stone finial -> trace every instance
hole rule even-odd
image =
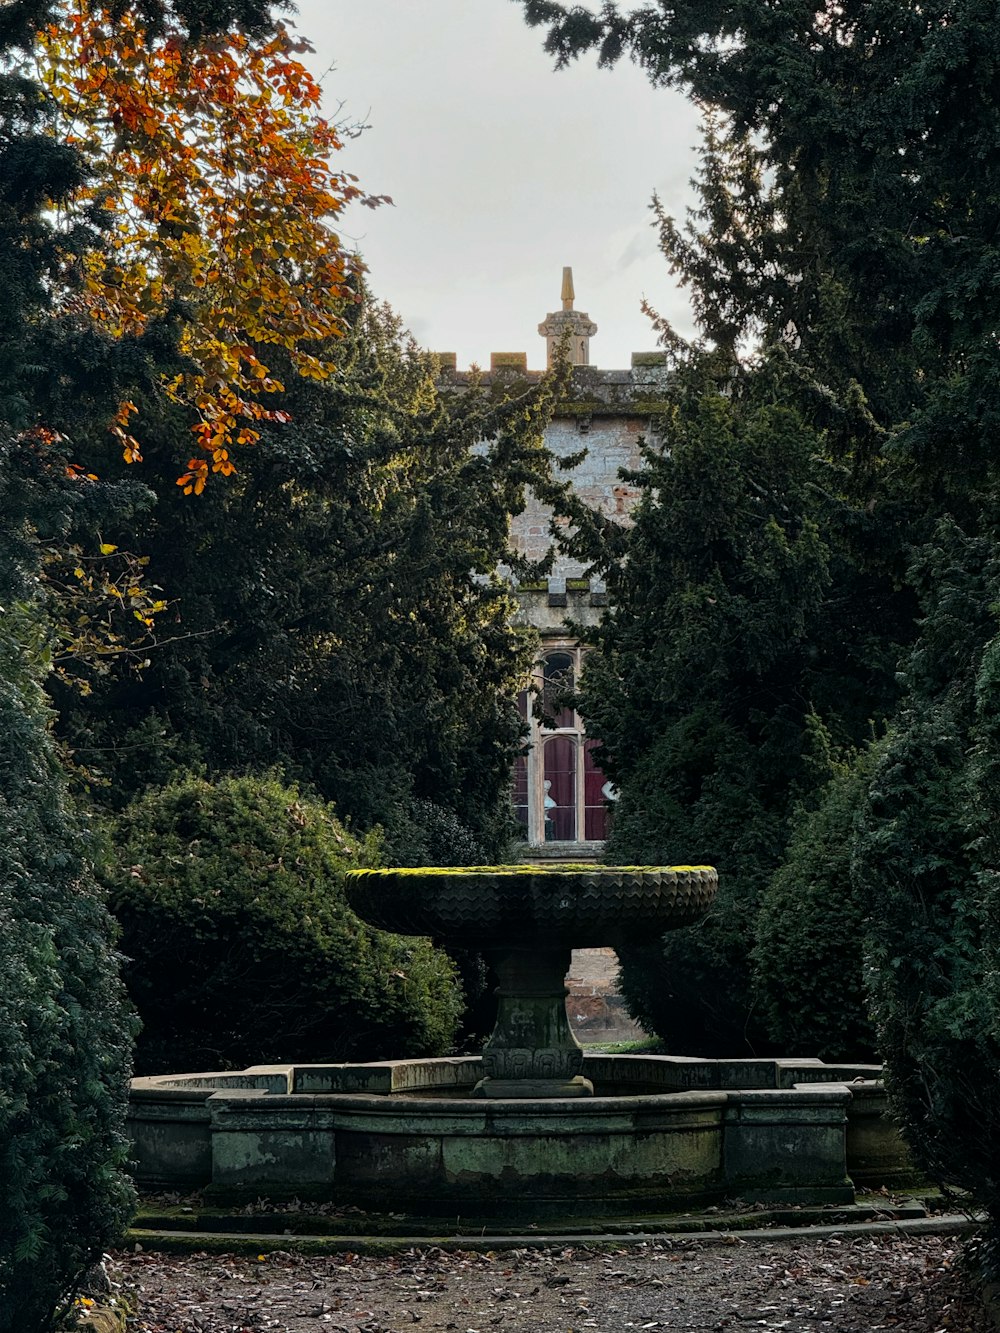
[[[561,298],[562,309],[548,314],[545,319],[538,327],[538,333],[547,339],[547,364],[550,369],[555,362],[565,339],[565,353],[571,365],[589,365],[589,340],[597,331],[597,327],[584,312],[576,311],[573,306],[575,294],[571,267],[563,267]]]
[[[563,268],[561,298],[563,310],[572,310],[575,294],[571,267],[567,266]]]

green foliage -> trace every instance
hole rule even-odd
[[[272,778],[227,778],[214,783],[191,776],[137,798],[114,822],[110,831],[116,859],[107,872],[112,905],[121,924],[126,983],[144,1025],[138,1044],[137,1067],[144,1072],[230,1067],[269,1061],[314,1061],[444,1054],[452,1045],[461,1002],[450,963],[425,940],[405,939],[375,931],[359,921],[343,902],[341,880],[344,870],[376,864],[379,846],[372,836],[360,841],[342,827],[329,807]]]
[[[414,800],[389,822],[385,832],[385,859],[387,864],[398,867],[461,866],[484,865],[502,857],[491,857],[475,834],[463,824],[452,810],[428,800]],[[497,988],[499,980],[480,952],[444,945],[458,973],[464,999],[464,1009],[456,1041],[457,1049],[478,1051],[495,1025],[498,1007]]]
[[[914,576],[923,589],[927,614],[906,670],[907,692],[900,715],[877,763],[854,847],[854,872],[870,911],[869,975],[880,1048],[884,1052],[894,1104],[917,1156],[935,1177],[966,1188],[1000,1219],[1000,1009],[997,1004],[997,800],[995,772],[1000,697],[997,692],[997,602],[1000,574],[995,536],[969,539],[953,522],[942,522],[914,565]]]
[[[607,3],[597,16],[547,0],[522,0],[527,20],[548,27],[546,47],[564,63],[591,49],[608,65],[628,54],[659,84],[683,86],[708,112],[698,206],[685,230],[661,213],[661,238],[672,270],[690,290],[701,335],[728,354],[753,342],[782,343],[800,373],[803,396],[830,432],[830,451],[846,461],[853,485],[873,482],[872,468],[879,469],[877,504],[903,504],[909,522],[924,517],[923,540],[944,508],[966,521],[985,482],[1000,410],[1000,360],[993,335],[1000,279],[1000,240],[995,225],[1000,169],[994,147],[1000,127],[997,69],[1000,15],[989,0],[911,5],[899,0],[845,0],[832,21],[826,10],[746,0],[680,7],[662,0],[638,7]],[[907,533],[883,521],[882,544],[902,551]],[[883,519],[900,519],[902,513],[883,507]]]
[[[914,6],[895,0],[848,0],[831,12],[750,0],[681,7],[660,0],[638,7],[607,3],[597,14],[545,0],[523,0],[527,21],[548,27],[547,47],[563,64],[590,49],[607,65],[629,55],[658,83],[686,87],[707,111],[696,204],[684,226],[655,208],[666,263],[690,294],[699,336],[689,345],[662,319],[656,323],[683,374],[709,358],[735,404],[750,391],[760,405],[791,408],[814,437],[814,462],[800,501],[827,554],[828,586],[811,608],[793,583],[765,592],[764,627],[786,653],[780,603],[787,597],[790,626],[806,611],[801,643],[759,701],[757,719],[804,736],[796,721],[813,713],[835,756],[876,737],[896,706],[895,664],[916,638],[920,571],[909,567],[913,549],[930,542],[938,520],[952,519],[970,539],[994,530],[1000,355],[996,335],[1000,163],[993,148],[1000,125],[1000,14],[985,1]],[[780,864],[791,824],[808,818],[826,776],[818,763],[806,774],[797,758],[810,752],[796,740],[788,748],[788,781],[771,781],[752,731],[743,750],[731,744],[731,717],[743,694],[740,678],[713,669],[709,648],[725,663],[742,649],[742,627],[723,624],[718,635],[702,634],[706,694],[690,702],[693,753],[719,753],[718,769],[704,760],[700,786],[663,773],[682,760],[684,735],[666,745],[658,724],[643,730],[639,710],[599,705],[603,680],[594,682],[596,730],[606,737],[608,768],[622,767],[622,835],[663,824],[693,836],[721,773],[733,823],[713,829],[718,848],[695,848],[724,869],[741,833],[758,876],[738,900],[743,942],[731,920],[733,978],[742,984],[755,900]],[[964,873],[971,692],[959,708],[944,682],[960,642],[976,661],[993,631],[932,632],[936,611],[927,621],[910,668],[915,701],[917,672],[944,673],[903,715],[876,774],[864,860],[873,921],[886,938],[873,955],[878,984],[890,989],[926,964],[923,912],[902,904],[883,919],[879,896],[902,875],[893,838],[882,826],[899,818],[912,787],[914,848],[938,838],[934,872],[955,877],[940,901],[976,917],[985,879]],[[673,571],[633,550],[632,618],[643,618],[639,579],[649,577],[650,637],[658,616],[669,644],[688,634],[659,587]],[[627,637],[604,675],[610,690],[646,691],[654,719],[662,686],[654,654],[634,653]],[[946,968],[937,992],[971,1014],[989,977],[973,981]],[[922,1132],[947,1136],[952,1113],[934,1095],[924,1104]],[[757,531],[761,506],[749,495],[729,509],[735,529]],[[920,1048],[899,1077],[935,1081],[930,1049]],[[995,1096],[992,1073],[985,1072],[975,1104]],[[803,866],[807,850],[795,840],[788,864]],[[830,793],[845,825],[851,798]],[[906,873],[914,901],[923,901],[911,866]],[[773,1000],[766,1000],[762,1019],[778,1022]],[[889,1058],[903,1060],[901,1040],[891,1040]],[[711,513],[712,465],[704,462]],[[823,833],[833,808],[815,816]],[[902,1025],[915,992],[897,1010]],[[705,430],[705,454],[719,443]],[[658,486],[667,463],[649,474]]]
[[[131,1209],[131,1189],[122,1170],[126,1156],[124,1117],[132,1023],[119,982],[110,919],[95,886],[84,839],[65,802],[60,771],[46,733],[46,715],[19,627],[31,638],[34,632],[25,610],[15,617],[9,609],[0,627],[0,926],[5,944],[0,952],[0,1285],[0,1333],[38,1333],[48,1329],[86,1270],[121,1233]]]
[[[892,696],[892,651],[869,652],[882,580],[864,575],[844,561],[842,536],[830,522],[823,496],[830,468],[821,455],[822,439],[795,408],[779,402],[788,392],[780,357],[767,375],[757,370],[730,376],[724,396],[714,383],[710,358],[678,376],[661,452],[650,452],[638,481],[645,489],[626,543],[627,559],[607,569],[613,607],[599,631],[583,677],[582,706],[606,753],[605,765],[621,792],[607,855],[613,862],[714,864],[720,872],[720,897],[705,921],[623,955],[623,989],[634,1012],[676,1052],[733,1055],[774,1042],[751,995],[749,956],[760,898],[783,858],[792,812],[832,775],[831,750],[860,743],[870,727],[871,709]]]
[[[756,923],[756,938],[752,957],[755,991],[764,1027],[785,1055],[815,1056],[831,1061],[874,1059],[874,1036],[863,979],[866,902],[851,882],[852,835],[858,811],[866,793],[876,752],[870,748],[839,772],[819,794],[817,808],[801,812],[794,825],[785,859],[765,889]]]
[[[53,223],[59,199],[80,177],[74,153],[47,135],[44,94],[17,73],[17,58],[50,8],[27,0],[0,13],[0,288],[4,293],[0,332],[0,930],[0,1333],[47,1333],[64,1311],[88,1267],[119,1237],[131,1211],[132,1193],[126,1177],[125,1100],[129,1071],[132,1021],[119,980],[111,920],[95,885],[86,838],[66,799],[62,774],[51,741],[40,685],[50,664],[50,638],[40,586],[45,548],[60,541],[88,507],[92,518],[121,497],[105,486],[85,492],[67,481],[62,461],[39,430],[40,404],[53,380],[67,387],[77,367],[71,359],[57,372],[64,327],[46,316],[52,294],[66,279],[67,264],[83,236],[57,233]]]
[[[504,555],[508,522],[530,480],[545,486],[548,462],[540,441],[553,393],[551,385],[499,404],[473,390],[446,403],[435,387],[433,361],[410,344],[388,312],[366,302],[354,312],[352,334],[337,350],[338,376],[323,385],[289,381],[288,404],[296,419],[241,458],[241,473],[193,502],[173,484],[178,423],[167,416],[160,435],[144,441],[144,476],[156,485],[160,497],[153,522],[108,530],[109,540],[149,555],[148,572],[170,605],[142,676],[123,671],[92,681],[90,697],[59,695],[63,734],[107,804],[122,804],[147,777],[161,781],[197,762],[213,773],[261,770],[274,763],[320,792],[359,828],[385,827],[393,855],[421,859],[420,802],[433,802],[466,828],[487,859],[501,858],[509,835],[508,774],[521,729],[513,699],[531,656],[530,637],[511,628],[512,605],[494,570]],[[114,463],[95,454],[87,459],[102,476]]]
[[[386,829],[388,845],[386,859],[390,865],[405,867],[440,866],[469,866],[486,864],[489,859],[482,844],[452,810],[429,800],[414,800],[401,814],[399,820]]]
[[[120,1169],[130,1022],[116,975],[110,920],[94,890],[80,830],[67,807],[37,688],[47,683],[62,708],[61,735],[82,746],[72,771],[116,807],[157,774],[165,778],[190,762],[256,769],[284,758],[298,774],[324,780],[328,792],[351,796],[371,823],[408,801],[435,795],[496,846],[503,841],[507,756],[517,741],[517,714],[502,702],[528,648],[507,629],[507,602],[489,578],[511,502],[541,459],[537,429],[546,396],[488,412],[480,396],[449,417],[428,395],[428,363],[403,349],[397,335],[358,334],[341,378],[314,411],[299,403],[303,425],[286,455],[275,438],[252,471],[208,505],[183,507],[172,484],[188,428],[157,397],[161,372],[180,370],[174,314],[151,325],[141,339],[105,337],[72,300],[80,252],[97,250],[110,219],[97,208],[68,225],[60,201],[80,184],[80,158],[54,135],[47,94],[20,74],[37,28],[58,14],[43,0],[0,6],[0,617],[0,913],[6,942],[0,972],[0,1333],[42,1333],[90,1260],[115,1238],[130,1200]],[[149,547],[175,616],[172,630],[160,633],[148,683],[110,652],[79,664],[79,688],[93,688],[92,710],[49,673],[55,644],[69,640],[87,615],[51,574],[76,546],[142,551],[144,486],[125,480],[102,432],[119,399],[145,399],[149,463],[141,479],[163,492]],[[394,1022],[403,1042],[441,1048],[454,1021],[454,991],[448,967],[423,947],[377,942],[361,930],[353,977],[367,988],[359,1013],[381,1006],[380,1033]],[[193,33],[237,24],[258,32],[270,26],[270,6],[258,0],[149,0],[141,9],[153,28],[169,6]],[[420,555],[419,586],[396,590],[400,567]],[[472,462],[468,445],[495,436],[495,444]]]

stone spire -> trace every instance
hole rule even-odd
[[[538,327],[538,333],[547,339],[547,365],[551,368],[557,357],[565,337],[565,353],[571,365],[589,365],[589,340],[597,331],[597,327],[586,313],[574,309],[574,291],[572,267],[563,267],[560,311],[550,312]]]
[[[562,289],[561,293],[562,307],[563,311],[572,310],[575,294],[572,273],[572,267],[563,267]]]

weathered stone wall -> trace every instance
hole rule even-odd
[[[575,416],[556,418],[545,432],[546,443],[556,458],[565,459],[586,450],[586,455],[578,465],[562,475],[569,480],[578,496],[595,511],[609,518],[625,519],[639,492],[620,478],[621,469],[635,469],[640,461],[639,441],[649,435],[649,420],[634,416],[599,417]],[[551,511],[530,493],[526,509],[512,522],[510,538],[513,551],[533,559],[543,558],[551,543],[550,529]],[[577,579],[584,575],[585,565],[559,553],[550,572],[556,578]]]
[[[657,413],[662,409],[667,374],[662,353],[634,354],[632,369],[606,371],[586,366],[574,367],[570,395],[545,433],[546,444],[558,459],[567,459],[584,452],[583,459],[565,474],[578,496],[597,513],[613,520],[626,522],[640,492],[620,474],[640,467],[642,442],[656,442]],[[545,638],[559,635],[568,619],[587,626],[597,621],[607,600],[603,584],[587,577],[585,564],[557,551],[545,584],[518,589],[522,621],[537,628]],[[533,559],[543,559],[551,545],[551,510],[530,493],[524,511],[512,521],[510,539],[513,551]]]
[[[545,433],[546,444],[557,460],[579,459],[562,476],[570,481],[577,496],[599,515],[626,524],[640,492],[621,475],[641,467],[643,442],[656,444],[658,423],[663,413],[669,372],[663,352],[633,354],[630,369],[605,370],[585,364],[573,364],[567,393]],[[593,817],[593,762],[580,716],[559,725],[555,746],[547,747],[555,735],[532,713],[520,790],[528,796],[517,803],[527,854],[533,859],[593,859],[603,848],[603,835],[592,832],[603,825]],[[556,650],[576,651],[569,624],[588,627],[598,624],[608,600],[605,583],[588,572],[586,564],[556,550],[547,574],[512,582],[519,606],[517,622],[539,631],[541,655]],[[497,398],[515,398],[540,381],[544,372],[529,370],[525,353],[493,353],[488,373],[458,371],[454,354],[439,354],[441,388],[460,392],[475,383]],[[552,511],[529,491],[524,510],[510,522],[511,551],[534,562],[545,560],[553,546]],[[586,996],[591,1019],[610,1026],[609,1006],[614,999],[610,991],[600,998],[601,1014],[596,1014],[597,996]],[[555,803],[550,789],[554,781],[562,788],[559,838],[545,811]],[[566,737],[574,744],[569,752],[564,743]]]
[[[546,445],[559,460],[583,454],[582,459],[565,474],[579,497],[602,516],[626,522],[639,491],[622,478],[620,473],[640,466],[642,441],[655,439],[657,417],[663,408],[667,374],[664,353],[635,353],[629,370],[605,370],[587,365],[574,365],[568,395],[545,433]],[[542,583],[518,588],[522,620],[534,626],[546,637],[558,634],[569,618],[585,624],[594,623],[606,601],[603,585],[587,578],[585,564],[557,552],[547,578]],[[534,561],[544,558],[552,545],[551,510],[529,492],[526,507],[511,523],[510,542],[513,551]],[[528,370],[525,353],[494,353],[489,371],[479,377],[486,391],[514,396],[541,379],[543,372]],[[453,354],[440,354],[442,387],[463,390],[471,381],[471,373],[457,370]]]

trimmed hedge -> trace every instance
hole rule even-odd
[[[719,894],[703,920],[652,940],[620,947],[620,986],[630,1013],[673,1054],[735,1059],[762,1051],[766,1036],[753,1010],[749,959],[758,904],[779,857],[785,834],[782,801],[774,783],[765,788],[762,774],[770,767],[793,766],[782,745],[786,738],[762,737],[756,748],[701,707],[687,721],[653,743],[634,769],[630,792],[623,790],[608,851],[610,863],[711,864],[719,870]]]
[[[852,834],[873,768],[873,751],[866,751],[823,790],[818,808],[799,814],[784,861],[765,891],[757,921],[753,956],[755,993],[769,1039],[783,1054],[816,1056],[828,1060],[866,1060],[875,1058],[875,1035],[864,990],[863,965],[866,904],[851,878]]]
[[[1000,986],[1000,784],[1000,551],[996,532],[971,537],[950,521],[939,523],[932,542],[917,555],[912,570],[927,610],[919,638],[905,665],[905,703],[881,751],[853,841],[853,874],[869,905],[868,982],[893,1106],[918,1161],[936,1181],[965,1188],[990,1217],[989,1242],[981,1252],[992,1281],[1000,1277]]]
[[[125,1004],[112,941],[112,924],[94,884],[82,834],[65,803],[60,771],[48,740],[40,695],[18,644],[0,630],[0,994],[0,1333],[44,1333],[71,1301],[87,1268],[121,1235],[134,1200],[122,1168],[127,1154],[124,1126],[132,1021]]]
[[[228,778],[215,782],[192,775],[133,801],[111,828],[116,857],[107,872],[113,908],[121,924],[126,983],[144,1024],[136,1053],[140,1072],[187,1071],[277,1061],[307,1062],[446,1054],[452,1046],[462,1003],[451,962],[425,940],[388,935],[366,926],[345,906],[340,887],[344,870],[376,864],[379,850],[374,838],[357,839],[340,825],[329,806],[269,777]]]
[[[384,826],[387,856],[391,865],[403,867],[442,866],[466,866],[488,864],[491,859],[482,842],[452,809],[428,800],[414,799],[399,808],[393,823]]]

